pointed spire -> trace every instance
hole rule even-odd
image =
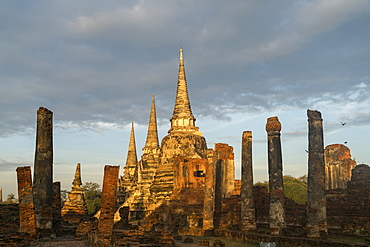
[[[183,55],[183,51],[184,50],[180,49],[180,57],[179,66],[178,81],[175,106],[173,113],[173,118],[180,117],[190,117],[194,119],[191,109],[188,94],[186,77],[185,72]]]
[[[146,152],[144,151],[148,151],[154,148],[155,149],[159,148],[158,134],[157,127],[156,113],[155,104],[155,97],[156,96],[152,95],[152,102],[150,116],[148,129],[146,143],[144,148],[143,149],[145,154]]]
[[[136,142],[135,144],[134,122],[132,122],[132,124],[130,138],[128,152],[126,162],[126,166],[132,168],[130,167],[135,167],[137,163]]]
[[[176,98],[173,114],[172,118],[170,119],[171,123],[171,128],[169,131],[169,133],[175,130],[182,131],[196,131],[199,129],[195,125],[195,118],[192,114],[188,93],[187,87],[187,83],[185,73],[183,53],[183,49],[180,49],[180,56],[179,67],[178,80]]]
[[[81,176],[80,163],[77,163],[76,168],[75,175],[73,183],[72,181],[73,188],[80,188],[80,187],[82,184],[81,180]]]

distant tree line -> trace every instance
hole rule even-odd
[[[307,175],[304,175],[298,178],[289,175],[285,175],[283,176],[284,196],[290,199],[299,204],[305,204],[307,200]],[[263,182],[259,182],[255,183],[255,186],[266,186],[269,190],[269,184],[268,180]]]

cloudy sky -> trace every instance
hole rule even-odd
[[[82,180],[101,183],[105,164],[125,165],[131,120],[135,122],[138,154],[144,145],[151,102],[151,95],[155,93],[160,139],[167,134],[175,98],[180,45],[184,50],[185,68],[193,114],[210,147],[219,142],[229,143],[235,150],[236,176],[240,177],[240,143],[242,132],[247,129],[253,131],[254,181],[267,180],[266,134],[265,127],[267,117],[278,116],[282,124],[282,141],[284,173],[299,177],[307,173],[307,109],[320,110],[324,119],[325,145],[345,142],[359,163],[370,163],[369,137],[370,132],[370,0],[252,1],[220,1],[216,0],[194,1],[159,0],[155,1],[110,1],[82,0],[68,1],[25,0],[21,1],[2,1],[0,9],[0,184],[5,195],[17,192],[15,167],[34,165],[36,112],[40,105],[54,111],[54,180],[62,182],[63,189],[70,189],[76,163],[82,163]]]

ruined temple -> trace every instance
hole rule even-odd
[[[150,243],[156,246],[174,246],[174,236],[188,235],[221,236],[255,242],[277,242],[279,246],[366,246],[362,245],[334,245],[332,241],[326,241],[328,234],[336,235],[342,233],[365,237],[365,242],[370,244],[370,198],[370,166],[363,164],[357,165],[346,146],[339,144],[331,144],[324,149],[323,120],[319,111],[308,110],[308,169],[307,202],[303,206],[284,196],[283,172],[283,155],[281,147],[281,124],[277,116],[268,118],[266,123],[268,155],[269,188],[262,186],[253,186],[252,131],[244,131],[242,137],[242,180],[234,180],[234,149],[226,143],[216,143],[214,148],[208,148],[206,140],[195,124],[196,120],[191,110],[185,74],[183,52],[180,48],[180,62],[175,103],[169,132],[160,142],[158,136],[154,94],[152,95],[148,129],[146,140],[139,160],[136,148],[134,123],[132,123],[128,152],[123,174],[119,178],[119,166],[105,166],[100,211],[95,217],[88,217],[82,189],[80,164],[77,164],[72,190],[61,211],[60,182],[52,182],[52,161],[53,157],[52,134],[52,112],[42,107],[38,110],[34,179],[32,184],[31,167],[17,167],[19,205],[0,205],[0,217],[3,221],[0,227],[0,245],[10,243],[14,246],[30,246],[19,242],[40,237],[50,239],[69,231],[76,226],[75,239],[88,239],[96,246],[146,246]],[[15,221],[12,212],[17,212],[20,216]],[[9,236],[1,238],[4,233]]]
[[[356,165],[356,161],[351,159],[350,149],[344,145],[340,144],[327,145],[324,151],[325,160],[326,180],[326,190],[339,189],[347,189],[347,184],[351,179],[351,173],[352,169],[354,169]]]
[[[128,206],[130,209],[130,219],[141,219],[160,206],[164,202],[174,198],[186,188],[200,191],[197,202],[203,204],[204,196],[202,195],[207,171],[213,171],[217,162],[220,167],[221,185],[222,195],[226,196],[234,189],[234,159],[233,148],[225,144],[216,144],[215,151],[208,149],[206,141],[199,129],[195,124],[196,120],[192,112],[188,93],[183,54],[183,50],[180,48],[180,55],[177,88],[175,103],[172,117],[170,119],[171,126],[168,131],[168,135],[163,138],[159,146],[156,117],[155,100],[153,94],[146,143],[142,150],[143,152],[141,159],[137,161],[134,130],[134,126],[132,126],[130,141],[126,163],[123,174],[119,179],[118,194],[118,203],[123,207]],[[117,210],[116,217],[116,221],[120,218]],[[214,156],[216,154],[216,158],[209,158]]]

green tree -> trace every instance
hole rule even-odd
[[[283,175],[284,192],[284,196],[290,199],[299,204],[305,204],[307,200],[307,175],[302,176],[298,178],[289,175],[285,175],[284,177]],[[255,183],[255,186],[264,186],[268,188],[269,190],[269,184],[268,180],[263,182],[259,182]]]
[[[85,182],[81,187],[84,193],[84,196],[86,204],[88,211],[89,214],[94,214],[100,209],[101,201],[101,192],[100,185],[94,182]]]
[[[303,176],[297,179],[292,176],[288,175],[284,176],[283,175],[284,185],[284,193],[285,197],[292,199],[294,201],[299,204],[305,204],[307,200],[307,184],[304,177],[308,177],[307,176]]]

